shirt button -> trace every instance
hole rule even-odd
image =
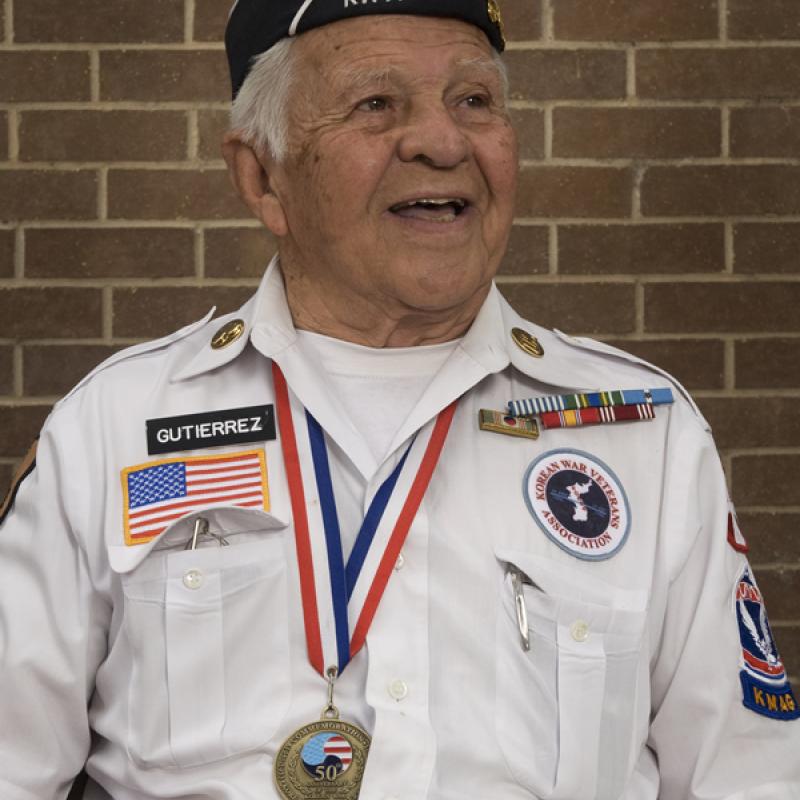
[[[388,690],[391,697],[396,700],[399,701],[403,700],[408,694],[408,686],[404,681],[397,679],[391,682]]]
[[[402,553],[400,553],[397,559],[394,567],[395,571],[399,571],[404,567],[405,563],[405,559]]]
[[[186,588],[193,590],[199,589],[203,582],[203,575],[201,571],[194,569],[186,571],[183,577],[183,583]]]
[[[570,626],[570,632],[573,639],[577,642],[585,642],[589,637],[589,624],[583,620],[577,620]]]

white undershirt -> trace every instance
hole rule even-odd
[[[298,329],[299,344],[306,352],[313,351],[325,368],[327,376],[340,402],[357,430],[361,432],[377,461],[383,460],[394,436],[420,399],[431,381],[457,347],[460,340],[433,345],[404,348],[372,348]]]

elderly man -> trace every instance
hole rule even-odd
[[[226,36],[235,93],[233,127],[223,146],[233,182],[249,208],[278,239],[279,251],[255,296],[234,315],[200,322],[159,341],[126,350],[99,367],[56,406],[5,509],[0,538],[0,796],[5,800],[59,799],[86,762],[88,798],[459,800],[531,798],[571,800],[785,800],[800,797],[798,711],[738,529],[708,427],[682,388],[656,369],[612,348],[541,329],[515,315],[491,283],[505,250],[513,215],[517,150],[505,103],[502,21],[494,0],[238,0]]]

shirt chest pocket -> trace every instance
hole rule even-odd
[[[128,751],[133,760],[143,767],[181,768],[215,761],[261,747],[271,738],[287,710],[290,698],[286,563],[283,535],[274,518],[250,512],[245,519],[236,510],[216,509],[202,514],[209,522],[209,529],[225,537],[227,547],[215,542],[195,550],[171,549],[152,551],[137,569],[122,577],[124,597],[124,631],[130,647],[130,675],[128,701]],[[168,534],[190,540],[196,515],[180,520]]]
[[[635,758],[637,725],[646,727],[648,698],[646,684],[647,664],[639,657],[646,613],[643,594],[605,587],[580,575],[571,575],[563,566],[525,553],[505,552],[496,554],[504,576],[496,630],[497,672],[496,724],[498,740],[511,772],[519,783],[539,797],[555,800],[614,800],[621,796]]]

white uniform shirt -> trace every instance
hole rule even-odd
[[[537,442],[478,430],[479,409],[503,409],[508,400],[584,390],[668,387],[668,379],[610,348],[548,332],[520,319],[493,288],[475,322],[395,435],[387,458],[380,464],[337,401],[318,362],[299,352],[278,269],[273,264],[254,298],[227,319],[243,319],[247,334],[221,350],[208,345],[219,324],[205,320],[159,342],[135,347],[107,361],[55,407],[42,432],[35,471],[22,483],[0,536],[0,797],[7,800],[61,799],[88,755],[89,798],[252,800],[276,799],[271,766],[279,746],[298,728],[317,719],[326,699],[324,680],[308,665],[290,504],[280,440],[150,457],[145,436],[146,420],[275,403],[271,360],[280,366],[291,390],[326,430],[341,528],[357,529],[373,494],[401,457],[409,438],[456,398],[461,398],[439,463],[363,648],[338,681],[335,698],[343,716],[373,736],[361,796],[365,800],[472,800],[530,798],[572,800],[789,800],[800,797],[800,722],[771,718],[744,707],[736,597],[747,562],[726,540],[729,501],[719,460],[704,421],[676,386],[674,406],[660,407],[654,420],[545,431]],[[166,459],[255,450],[265,452],[270,511],[217,506],[180,518],[148,544],[125,545],[122,470]],[[630,527],[625,543],[604,560],[585,560],[547,536],[529,508],[534,499],[522,486],[531,464],[551,450],[592,459],[615,477],[627,502]],[[184,551],[198,515],[230,543]],[[521,576],[530,650],[523,650],[510,569]],[[545,355],[536,359],[515,346],[509,333],[517,326],[538,337]]]

